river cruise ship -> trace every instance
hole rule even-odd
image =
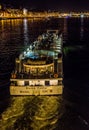
[[[62,79],[63,81],[63,77],[62,60],[62,33],[57,30],[47,30],[47,32],[39,36],[38,37],[37,39],[26,48],[25,49],[19,56],[15,61],[15,70],[12,72],[10,82],[11,80],[10,91],[10,95],[57,95],[62,94],[63,88]]]

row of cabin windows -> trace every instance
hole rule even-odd
[[[11,84],[12,85],[18,86],[18,85],[17,81],[12,81]],[[24,81],[24,86],[29,86],[29,81]],[[45,81],[45,85],[48,86],[50,85],[50,81]],[[62,81],[60,80],[58,80],[58,85],[62,85]],[[38,85],[40,85],[39,83]]]

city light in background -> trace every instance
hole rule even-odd
[[[32,130],[67,130],[89,130],[89,71],[89,1],[61,0],[17,0],[13,1],[7,0],[0,0],[0,64],[0,126],[1,130]]]
[[[61,10],[62,6],[61,8],[58,9],[60,10],[56,10],[55,5],[53,10],[49,5],[49,9],[44,9],[44,7],[42,11],[41,8],[43,7],[39,7],[39,9],[31,9],[31,6],[28,7],[30,8],[22,7],[18,7],[17,9],[15,5],[15,7],[9,6],[11,7],[5,6],[7,5],[0,4],[0,18],[15,18],[17,17],[21,18],[25,17],[34,18],[34,17],[39,18],[55,17],[59,18],[66,17],[66,18],[71,17],[81,17],[81,18],[85,17],[89,17],[89,11],[87,10],[81,10],[83,9],[79,10],[81,11],[73,10],[68,11],[66,8],[66,10]],[[67,4],[66,7],[67,8]],[[18,2],[17,3],[18,5]],[[29,2],[28,3],[29,5]],[[60,8],[60,5],[59,6]]]

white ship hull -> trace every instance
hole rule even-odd
[[[58,95],[62,94],[63,88],[63,86],[61,85],[59,86],[23,86],[25,87],[21,86],[16,86],[18,87],[14,86],[11,86],[10,89],[10,94],[13,95]]]
[[[62,79],[63,81],[62,74],[63,76],[62,67],[62,37],[61,33],[59,36],[59,31],[57,30],[48,30],[46,34],[43,34],[38,37],[36,41],[35,41],[22,52],[16,60],[16,64],[14,72],[12,72],[11,78],[10,95],[57,95],[62,94],[63,88]]]

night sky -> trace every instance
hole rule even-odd
[[[5,5],[8,6],[12,6],[14,8],[18,8],[20,7],[30,9],[46,10],[52,10],[67,11],[89,11],[89,0],[0,0],[0,3]]]

